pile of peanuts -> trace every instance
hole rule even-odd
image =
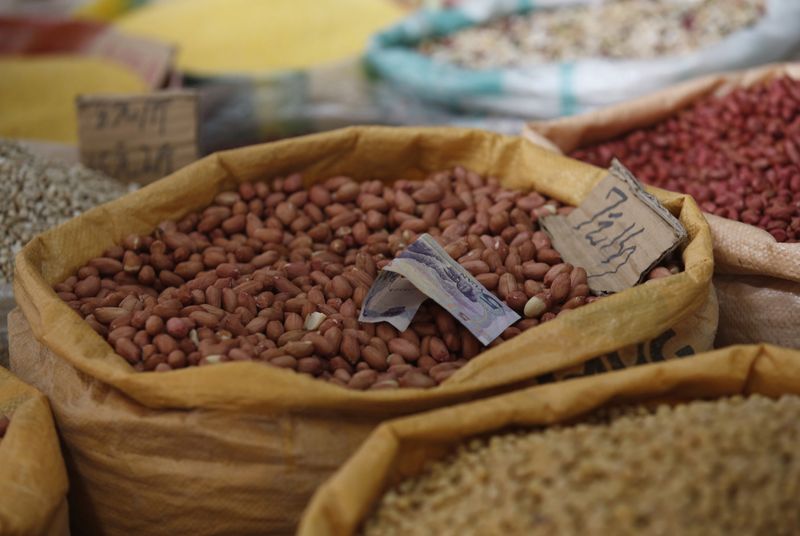
[[[570,156],[603,167],[616,157],[644,182],[667,189],[692,195],[706,212],[759,227],[769,232],[778,242],[797,242],[800,238],[800,81],[785,77],[745,88],[739,88],[722,97],[708,97],[654,126],[629,133],[618,139],[574,151]]]
[[[728,34],[756,23],[765,13],[764,0],[614,0],[550,8],[543,7],[529,13],[510,16],[478,26],[470,27],[446,36],[425,41],[420,44],[420,51],[438,60],[476,69],[523,67],[527,65],[592,58],[611,58],[632,59],[687,54],[718,42]]]
[[[5,435],[8,428],[10,424],[10,420],[8,416],[0,415],[0,439],[2,439]]]
[[[242,183],[238,190],[220,193],[212,205],[177,222],[165,221],[149,236],[131,235],[77,271],[53,289],[138,371],[163,371],[230,361],[257,361],[301,372],[353,389],[383,389],[436,386],[484,349],[477,339],[449,313],[430,300],[423,304],[408,329],[400,333],[388,323],[361,323],[357,320],[361,306],[379,270],[422,233],[428,232],[474,277],[524,317],[502,333],[490,347],[598,298],[589,295],[585,269],[564,263],[537,222],[540,216],[572,210],[537,193],[504,189],[497,178],[485,178],[460,167],[417,181],[397,180],[391,187],[379,181],[358,182],[339,175],[305,189],[302,176],[295,174],[268,182]],[[650,278],[671,275],[664,266],[652,271]]]
[[[800,435],[800,397],[787,395],[775,401],[758,395],[653,408],[629,407],[603,413],[577,425],[499,435],[464,443],[450,458],[432,463],[418,476],[405,480],[387,492],[365,524],[362,532],[369,536],[424,534],[598,534],[695,534],[700,535],[755,534],[796,534],[800,523],[800,456],[796,450]]]

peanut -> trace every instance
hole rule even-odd
[[[529,318],[506,330],[493,346],[561,312],[589,301],[585,272],[564,263],[546,235],[537,229],[535,209],[557,210],[563,207],[537,194],[503,190],[498,183],[457,167],[454,171],[434,174],[420,183],[398,180],[392,187],[376,181],[360,184],[346,177],[335,177],[304,189],[301,175],[275,179],[270,186],[242,182],[237,192],[220,192],[212,206],[177,223],[163,222],[152,237],[127,236],[121,245],[92,260],[55,288],[136,370],[165,372],[192,366],[252,360],[314,376],[354,389],[428,388],[444,381],[484,347],[442,307],[426,301],[408,329],[399,334],[390,324],[358,323],[359,310],[380,269],[424,231],[440,238],[452,257],[485,286]]]

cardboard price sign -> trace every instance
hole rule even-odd
[[[588,286],[594,294],[605,294],[621,291],[638,283],[642,277],[678,247],[687,237],[687,232],[678,220],[651,195],[646,192],[639,181],[618,161],[614,160],[608,174],[589,194],[582,204],[566,216],[548,216],[541,221],[541,226],[550,236],[554,248],[560,252],[564,261],[586,269]]]
[[[194,91],[165,91],[138,95],[84,95],[77,98],[80,154],[81,162],[88,167],[102,171],[111,176],[121,180],[145,183],[161,178],[198,159],[197,138],[197,96]]]

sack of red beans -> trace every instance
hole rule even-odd
[[[720,303],[719,345],[764,342],[800,348],[800,245],[800,148],[800,64],[783,64],[697,79],[630,102],[583,115],[553,121],[529,123],[525,134],[531,141],[595,165],[603,166],[616,156],[645,183],[692,195],[706,214],[714,239],[715,273],[714,282]]]
[[[4,368],[0,366],[0,534],[44,534],[57,536],[70,534],[67,500],[68,481],[58,439],[47,399],[37,390],[22,382]]]
[[[548,152],[521,139],[465,129],[354,128],[218,153],[130,195],[90,211],[35,239],[18,255],[14,291],[21,310],[8,316],[12,369],[49,396],[76,483],[70,498],[71,517],[83,530],[114,534],[254,534],[291,532],[314,489],[350,455],[373,428],[388,418],[424,411],[542,381],[588,373],[685,356],[711,348],[717,324],[710,232],[696,204],[686,196],[663,192],[658,198],[686,227],[689,237],[676,256],[650,272],[644,283],[609,297],[589,296],[584,269],[566,264],[538,226],[539,216],[571,210],[607,172]],[[407,330],[357,321],[360,307],[379,270],[424,231],[436,238],[450,255],[523,317],[485,348],[448,311],[429,301],[422,305]]]

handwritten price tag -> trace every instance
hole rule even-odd
[[[647,193],[639,182],[622,164],[614,160],[607,176],[592,190],[582,204],[567,216],[550,216],[543,219],[540,226],[550,235],[554,246],[561,254],[564,261],[586,268],[588,285],[594,294],[604,294],[621,291],[638,283],[645,274],[679,246],[687,237],[686,231],[678,220],[651,195]]]
[[[86,95],[78,97],[77,104],[81,162],[88,167],[102,171],[111,176],[121,180],[147,183],[160,178],[198,159],[197,138],[197,94],[190,91],[161,91],[142,95]]]

